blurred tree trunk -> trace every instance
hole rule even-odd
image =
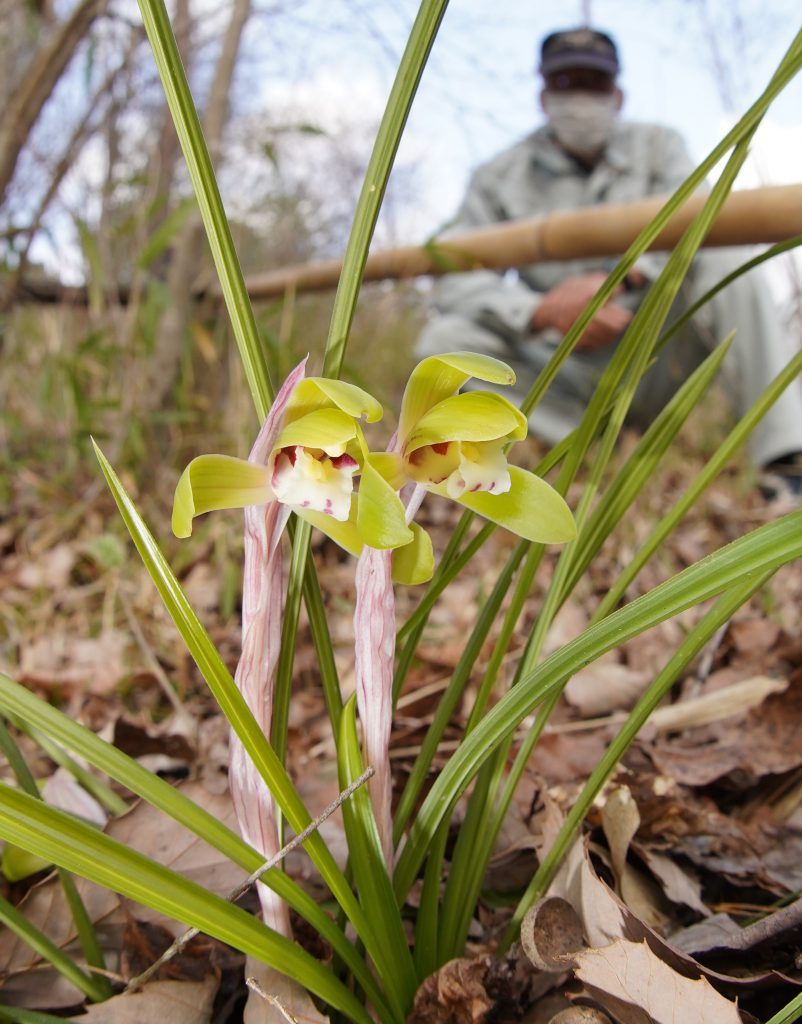
[[[180,235],[173,251],[168,278],[171,302],[162,322],[157,345],[149,365],[150,386],[146,389],[144,398],[151,408],[160,408],[166,403],[177,382],[185,338],[193,310],[192,287],[203,265],[202,257],[207,251],[202,225],[197,217],[190,220]],[[202,122],[205,137],[214,167],[218,166],[224,128],[229,108],[229,98],[243,31],[251,12],[251,0],[234,0],[230,19],[217,63]]]
[[[109,0],[80,0],[71,15],[49,33],[46,41],[35,53],[7,102],[0,125],[0,203],[2,203],[14,173],[19,156],[42,109],[95,19],[103,13]]]

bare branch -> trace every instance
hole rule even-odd
[[[19,156],[42,109],[94,20],[105,11],[109,0],[80,0],[70,17],[54,31],[48,43],[36,54],[21,81],[10,98],[0,124],[0,204],[4,199],[7,188],[13,176]]]

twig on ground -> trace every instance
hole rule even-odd
[[[710,673],[717,653],[730,624],[729,620],[720,626],[709,642],[703,653],[693,682],[689,690],[688,696],[692,698],[699,696],[703,684]]]
[[[284,1018],[291,1024],[299,1024],[297,1019],[281,1002],[276,996],[268,993],[267,994],[255,977],[246,977],[246,983],[247,987],[275,1007]]]
[[[130,628],[135,640],[165,696],[177,714],[184,714],[184,707],[176,694],[166,673],[159,662],[155,653],[146,638],[132,607],[130,602],[122,590],[119,591],[119,599]]]

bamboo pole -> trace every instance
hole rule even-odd
[[[541,262],[621,255],[659,211],[668,197],[656,197],[619,205],[603,205],[569,211],[556,211],[545,215],[500,224],[432,241],[426,245],[401,247],[373,252],[368,259],[363,280],[400,279],[482,268],[503,269]],[[747,245],[779,242],[802,233],[802,185],[789,185],[731,192],[703,244],[707,246]],[[342,266],[341,260],[328,260],[287,267],[245,279],[248,292],[256,300],[294,292],[325,290],[336,286]],[[675,215],[650,248],[664,251],[674,246],[704,202],[706,196],[699,194],[689,199]]]

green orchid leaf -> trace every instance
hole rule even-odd
[[[353,417],[338,409],[329,407],[318,409],[284,426],[277,439],[275,448],[293,447],[298,446],[321,449],[332,455],[342,454],[349,442],[357,436],[357,427]]]
[[[395,981],[405,1003],[410,1008],[418,985],[403,921],[395,902],[392,885],[385,862],[367,785],[357,790],[350,799],[344,802],[341,809],[348,844],[349,856],[361,903],[372,924],[378,947],[369,951],[378,969],[381,963],[392,963]],[[364,771],[356,724],[356,699],[353,695],[343,707],[337,752],[339,784],[343,789]]]
[[[193,517],[209,511],[263,504],[273,497],[265,468],[238,458],[222,455],[203,455],[192,460],[182,474],[175,491],[172,518],[172,530],[177,537],[184,538],[191,535]]]
[[[350,991],[329,970],[291,941],[272,931],[254,917],[194,882],[71,816],[59,811],[28,795],[0,783],[0,837],[17,844],[77,874],[204,932],[255,957],[295,979],[308,990],[362,1024],[370,1024],[370,1018]]]
[[[345,521],[340,521],[328,514],[298,507],[293,507],[293,511],[300,517],[329,537],[337,544],[352,555],[357,556],[361,553],[364,543],[358,528],[356,516],[357,498],[352,498],[349,519]]]
[[[469,392],[446,397],[419,419],[403,446],[406,454],[424,446],[459,440],[478,442],[508,438],[512,440],[520,440],[526,437],[528,426],[526,418],[505,397],[489,392]]]
[[[510,466],[511,489],[505,494],[494,494],[486,492],[468,493],[458,499],[460,504],[515,533],[525,539],[538,543],[562,543],[572,540],[576,535],[576,528],[572,514],[564,499],[547,483],[537,476],[518,467]],[[430,489],[436,493],[447,496],[444,484]]]
[[[413,533],[413,540],[407,544],[394,550],[392,560],[392,577],[395,582],[405,585],[416,585],[428,582],[432,578],[434,570],[434,558],[431,537],[419,524],[413,522],[410,526]]]
[[[398,436],[403,443],[420,418],[430,409],[445,398],[453,396],[464,383],[471,377],[499,385],[511,385],[515,383],[515,372],[503,362],[487,355],[467,352],[456,352],[424,359],[413,370],[406,387],[402,401]]]
[[[405,520],[405,509],[397,492],[385,479],[379,470],[375,467],[375,455],[369,455],[362,472],[358,501],[357,524],[360,535],[365,543],[372,547],[383,550],[395,548],[409,544],[413,539],[413,534]],[[380,466],[385,465],[381,457],[377,461]]]

